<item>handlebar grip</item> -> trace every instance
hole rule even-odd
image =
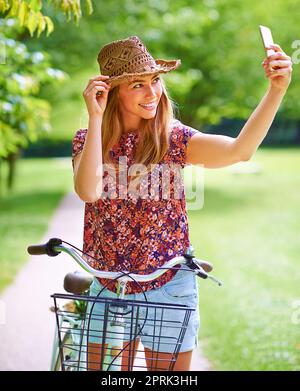
[[[46,254],[46,245],[44,244],[42,245],[32,245],[27,247],[27,252],[31,255],[39,255]]]
[[[62,244],[62,240],[58,238],[51,238],[47,243],[38,245],[32,245],[27,247],[27,252],[31,255],[42,255],[46,254],[49,256],[56,256],[61,252],[59,251],[54,250],[54,246],[56,246]]]

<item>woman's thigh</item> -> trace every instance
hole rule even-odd
[[[147,292],[146,293],[148,301],[159,303],[171,304],[170,308],[164,309],[149,308],[141,335],[141,340],[145,348],[150,356],[150,351],[163,353],[186,352],[192,351],[198,344],[197,339],[200,323],[198,287],[195,274],[193,273],[180,270],[171,281],[160,288]],[[173,304],[179,305],[180,309],[172,309]]]

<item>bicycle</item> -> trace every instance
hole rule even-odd
[[[51,238],[47,243],[38,245],[31,245],[26,249],[30,255],[41,255],[46,254],[53,257],[64,252],[71,256],[89,275],[78,272],[68,273],[64,279],[64,289],[71,294],[53,294],[54,306],[52,310],[56,315],[56,327],[52,351],[51,371],[76,371],[88,370],[88,343],[89,337],[94,331],[101,338],[100,371],[122,371],[122,354],[127,346],[140,335],[147,320],[153,323],[153,335],[149,336],[157,346],[161,344],[169,344],[172,348],[172,356],[164,369],[172,370],[177,359],[189,319],[194,308],[185,305],[148,302],[144,293],[146,301],[128,300],[124,298],[128,281],[133,280],[138,283],[155,280],[168,270],[178,265],[187,267],[183,270],[192,272],[204,279],[208,278],[222,286],[221,282],[208,273],[213,270],[213,264],[194,257],[194,250],[191,245],[183,255],[174,257],[161,267],[148,274],[138,274],[126,271],[120,272],[101,271],[93,268],[78,254],[76,250],[83,252],[71,244],[57,238]],[[97,297],[89,295],[89,289],[95,277],[107,279],[116,279],[118,283],[117,298],[103,298],[100,291]],[[166,313],[171,310],[181,311],[182,321],[178,322],[166,321]],[[93,317],[97,317],[103,321],[103,330],[90,330],[89,325]],[[175,328],[177,338],[162,337],[162,327]],[[92,313],[93,306],[99,302],[105,304],[105,311],[102,315]],[[132,370],[137,351],[129,351],[127,370]],[[129,341],[124,348],[125,336],[129,337]],[[148,312],[153,314],[153,319],[148,317]],[[61,243],[69,244],[69,248]]]

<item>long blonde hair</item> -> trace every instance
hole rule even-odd
[[[176,104],[168,95],[167,89],[163,80],[161,78],[162,88],[162,94],[157,109],[155,117],[148,120],[142,119],[139,131],[140,137],[135,156],[135,164],[144,164],[147,168],[146,174],[151,172],[151,164],[152,168],[162,160],[169,147],[170,124],[175,120],[175,115],[174,111],[178,108]],[[106,165],[113,166],[116,172],[120,172],[118,165],[113,162],[110,155],[110,151],[119,140],[123,133],[123,126],[121,114],[119,106],[119,86],[116,86],[109,94],[106,108],[104,112],[102,123],[102,139],[103,161]],[[141,173],[133,177],[135,178],[145,173]]]

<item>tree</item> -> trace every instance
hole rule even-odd
[[[27,29],[32,37],[36,31],[38,36],[47,29],[47,37],[53,31],[54,27],[51,18],[41,12],[43,5],[42,0],[0,0],[0,14],[5,18],[0,20],[0,117],[0,166],[1,160],[7,162],[9,167],[7,181],[7,188],[11,191],[14,181],[16,162],[20,155],[21,149],[26,147],[28,143],[36,141],[40,135],[50,131],[49,116],[50,106],[47,100],[38,97],[42,85],[60,83],[66,80],[67,73],[51,67],[49,55],[44,51],[30,52],[25,44],[19,41],[25,34]],[[73,17],[77,25],[82,13],[80,0],[49,0],[46,2],[66,15],[68,21]],[[92,0],[85,0],[86,9],[88,14],[93,13]]]
[[[43,5],[43,0],[0,0],[0,14],[7,18],[16,17],[18,20],[19,26],[25,27],[29,30],[31,37],[36,30],[38,38],[42,32],[47,29],[47,37],[54,29],[53,23],[50,17],[45,15],[41,12]],[[67,21],[70,21],[72,16],[74,17],[74,21],[78,26],[78,22],[82,15],[81,2],[80,0],[49,0],[46,1],[67,16]],[[85,0],[86,12],[90,15],[93,11],[92,0]]]
[[[5,62],[0,65],[0,158],[8,162],[9,168],[7,183],[7,187],[11,190],[13,183],[16,161],[20,155],[21,149],[26,147],[29,142],[33,142],[37,140],[39,136],[50,130],[49,118],[50,106],[48,102],[38,97],[41,86],[44,85],[63,82],[67,78],[67,74],[62,71],[51,67],[49,55],[45,52],[29,52],[24,44],[12,38],[18,30],[15,25],[15,19],[0,19],[0,33],[1,41],[5,44],[6,50]]]

